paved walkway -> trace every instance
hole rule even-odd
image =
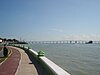
[[[8,57],[8,59],[3,62],[0,66],[0,75],[15,75],[17,69],[19,64],[20,58],[21,56],[19,51],[14,48],[11,48],[7,47],[12,50],[12,54]]]
[[[7,60],[2,64],[0,66],[0,75],[48,75],[48,74],[44,69],[39,62],[37,62],[30,52],[26,51],[23,50],[18,48],[9,46],[10,47],[6,47],[12,50],[12,52],[11,56],[9,56]]]
[[[29,59],[27,54],[21,49],[14,47],[7,47],[7,48],[12,50],[12,52],[11,56],[9,56],[7,60],[2,64],[1,63],[0,70],[0,75],[16,75],[14,74],[19,75],[38,75],[37,71],[36,70],[34,65],[32,64],[28,64],[31,63],[30,59]]]
[[[16,74],[19,75],[38,75],[37,71],[34,65],[29,63],[33,63],[32,62],[29,58],[27,54],[26,54],[24,50],[17,48],[16,47],[17,51],[18,49],[21,54],[21,62],[20,63]]]

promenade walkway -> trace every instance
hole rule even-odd
[[[12,53],[5,62],[0,65],[0,75],[48,75],[44,69],[39,63],[40,62],[37,62],[33,56],[32,57],[32,53],[31,55],[30,53],[19,48],[9,46],[9,47],[6,48],[13,50],[12,51]]]
[[[38,73],[34,65],[30,63],[32,63],[32,62],[29,58],[27,54],[26,54],[24,50],[17,48],[16,47],[17,51],[18,49],[21,54],[21,59],[18,69],[16,73],[16,75],[38,75]]]
[[[7,48],[12,50],[12,54],[0,65],[0,75],[15,75],[16,71],[18,67],[21,56],[19,51],[14,48],[9,48],[9,47]]]

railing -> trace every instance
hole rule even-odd
[[[47,44],[86,44],[91,41],[80,41],[71,40],[67,41],[35,41],[27,42],[31,44],[32,43]],[[93,44],[100,44],[100,41],[92,41]]]
[[[69,73],[64,70],[56,64],[47,58],[48,57],[43,56],[39,56],[37,52],[33,50],[28,47],[22,46],[17,46],[16,44],[16,47],[23,48],[25,50],[27,50],[39,61],[47,71],[48,71],[49,75],[71,75]]]

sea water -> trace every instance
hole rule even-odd
[[[45,56],[61,67],[72,75],[100,75],[100,44],[45,44],[33,43],[35,44],[30,44],[30,48],[31,46],[33,50],[37,51],[37,52],[41,50],[45,52]]]

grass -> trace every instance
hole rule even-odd
[[[8,57],[0,57],[0,63],[6,59]]]
[[[2,49],[2,47],[0,47],[0,52]]]
[[[4,61],[7,57],[0,57],[0,63]],[[8,54],[9,52],[8,56],[8,58],[11,53],[11,50],[9,49],[7,50],[9,51]],[[2,47],[0,47],[0,52],[2,49]]]
[[[0,63],[5,60],[6,57],[0,57]],[[0,52],[2,49],[2,47],[0,47]]]

